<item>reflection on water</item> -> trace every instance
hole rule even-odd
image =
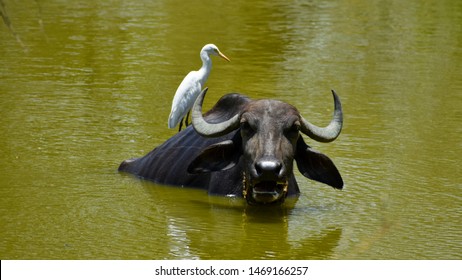
[[[144,188],[151,196],[152,202],[162,214],[152,218],[165,233],[168,246],[168,258],[211,259],[221,258],[228,259],[302,259],[308,254],[311,258],[322,259],[331,257],[341,237],[341,228],[327,227],[316,228],[316,232],[305,234],[296,231],[300,230],[307,231],[307,228],[302,229],[293,218],[297,216],[292,214],[296,201],[288,201],[287,205],[276,207],[259,207],[247,206],[243,200],[234,198],[208,197],[203,191],[156,186],[148,182],[144,182]]]
[[[276,1],[240,1],[189,4],[183,1],[142,1],[130,2],[82,1],[75,3],[56,1],[32,1],[26,3],[4,0],[4,11],[12,25],[0,28],[0,121],[2,162],[0,166],[0,250],[2,259],[102,259],[365,259],[446,259],[461,258],[462,247],[461,224],[462,200],[459,158],[461,154],[462,26],[462,2],[454,1]],[[306,118],[318,125],[326,125],[331,116],[331,87],[339,93],[345,112],[344,130],[338,140],[326,145],[307,140],[309,144],[331,157],[343,176],[346,186],[341,192],[311,181],[296,173],[303,194],[296,200],[275,208],[246,206],[242,199],[210,197],[201,191],[161,186],[116,173],[117,166],[124,159],[143,155],[175,133],[167,128],[167,120],[173,95],[182,78],[190,71],[200,68],[199,50],[206,43],[215,43],[232,59],[230,63],[216,63],[206,86],[210,88],[205,107],[209,107],[225,92],[240,91],[254,98],[278,98],[295,105]]]

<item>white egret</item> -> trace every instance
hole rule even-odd
[[[212,63],[210,55],[217,55],[228,61],[230,61],[224,54],[219,51],[218,47],[213,44],[207,44],[200,50],[200,55],[203,65],[198,71],[192,71],[188,73],[179,86],[173,99],[171,111],[168,122],[168,127],[173,128],[180,123],[179,131],[181,129],[182,123],[185,116],[188,114],[201,91],[210,73],[212,67]]]

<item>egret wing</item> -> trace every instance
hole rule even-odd
[[[201,90],[201,86],[197,77],[198,73],[197,71],[191,71],[183,80],[177,90],[173,99],[171,111],[168,122],[168,127],[173,128],[178,125],[182,118],[184,118],[188,112],[192,107],[195,101]]]

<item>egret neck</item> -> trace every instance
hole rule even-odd
[[[212,60],[209,54],[204,50],[203,49],[200,53],[200,56],[203,63],[201,68],[198,70],[199,74],[199,82],[201,86],[201,91],[203,87],[208,78],[209,75],[212,68]]]

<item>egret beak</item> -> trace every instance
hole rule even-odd
[[[218,55],[229,62],[230,62],[230,59],[225,56],[224,54],[219,51],[218,50]]]

